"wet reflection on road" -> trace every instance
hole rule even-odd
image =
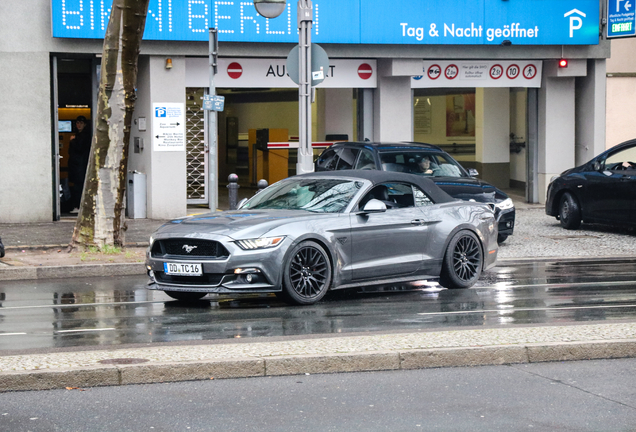
[[[246,295],[234,297],[209,296],[193,304],[182,303],[169,298],[164,293],[145,290],[146,278],[142,276],[38,281],[4,282],[0,288],[0,348],[3,352],[28,349],[81,346],[108,346],[129,344],[227,339],[388,331],[423,331],[445,328],[539,324],[562,324],[576,322],[630,320],[636,317],[636,260],[597,262],[532,262],[512,266],[500,265],[484,275],[476,287],[466,290],[446,290],[433,283],[422,282],[333,293],[316,305],[307,307],[287,306],[272,295]]]

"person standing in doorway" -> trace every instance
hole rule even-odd
[[[86,175],[86,171],[90,155],[91,148],[92,136],[86,117],[82,116],[78,116],[75,122],[77,133],[70,141],[68,166],[69,180],[72,184],[71,189],[71,198],[72,208],[71,213],[76,214],[79,210],[84,183]]]

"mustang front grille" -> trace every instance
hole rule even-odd
[[[153,245],[151,252],[151,256],[155,258],[178,257],[182,259],[221,258],[229,257],[229,253],[225,247],[220,243],[212,240],[194,239],[165,239],[163,240],[156,240]]]

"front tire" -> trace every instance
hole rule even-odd
[[[560,223],[563,228],[570,230],[578,229],[581,224],[581,214],[579,205],[577,201],[570,193],[566,192],[561,198],[559,208],[559,215]]]
[[[207,293],[191,292],[169,291],[165,291],[166,294],[176,300],[184,302],[195,302],[207,295]]]
[[[329,258],[324,248],[317,243],[312,241],[304,241],[295,246],[291,252],[284,266],[283,285],[283,297],[287,302],[298,305],[311,305],[321,300],[328,290],[331,284],[332,273]]]
[[[483,265],[483,252],[479,241],[476,235],[470,231],[460,231],[454,235],[447,247],[442,265],[442,270],[440,276],[440,285],[449,289],[460,288],[468,288],[475,284],[480,277]]]
[[[503,244],[501,243],[505,242],[509,235],[507,234],[498,234],[497,240],[498,244]]]

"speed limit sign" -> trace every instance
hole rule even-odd
[[[519,66],[515,64],[510,64],[512,65],[509,65],[506,71],[506,74],[509,79],[514,79],[519,75],[520,71]]]

